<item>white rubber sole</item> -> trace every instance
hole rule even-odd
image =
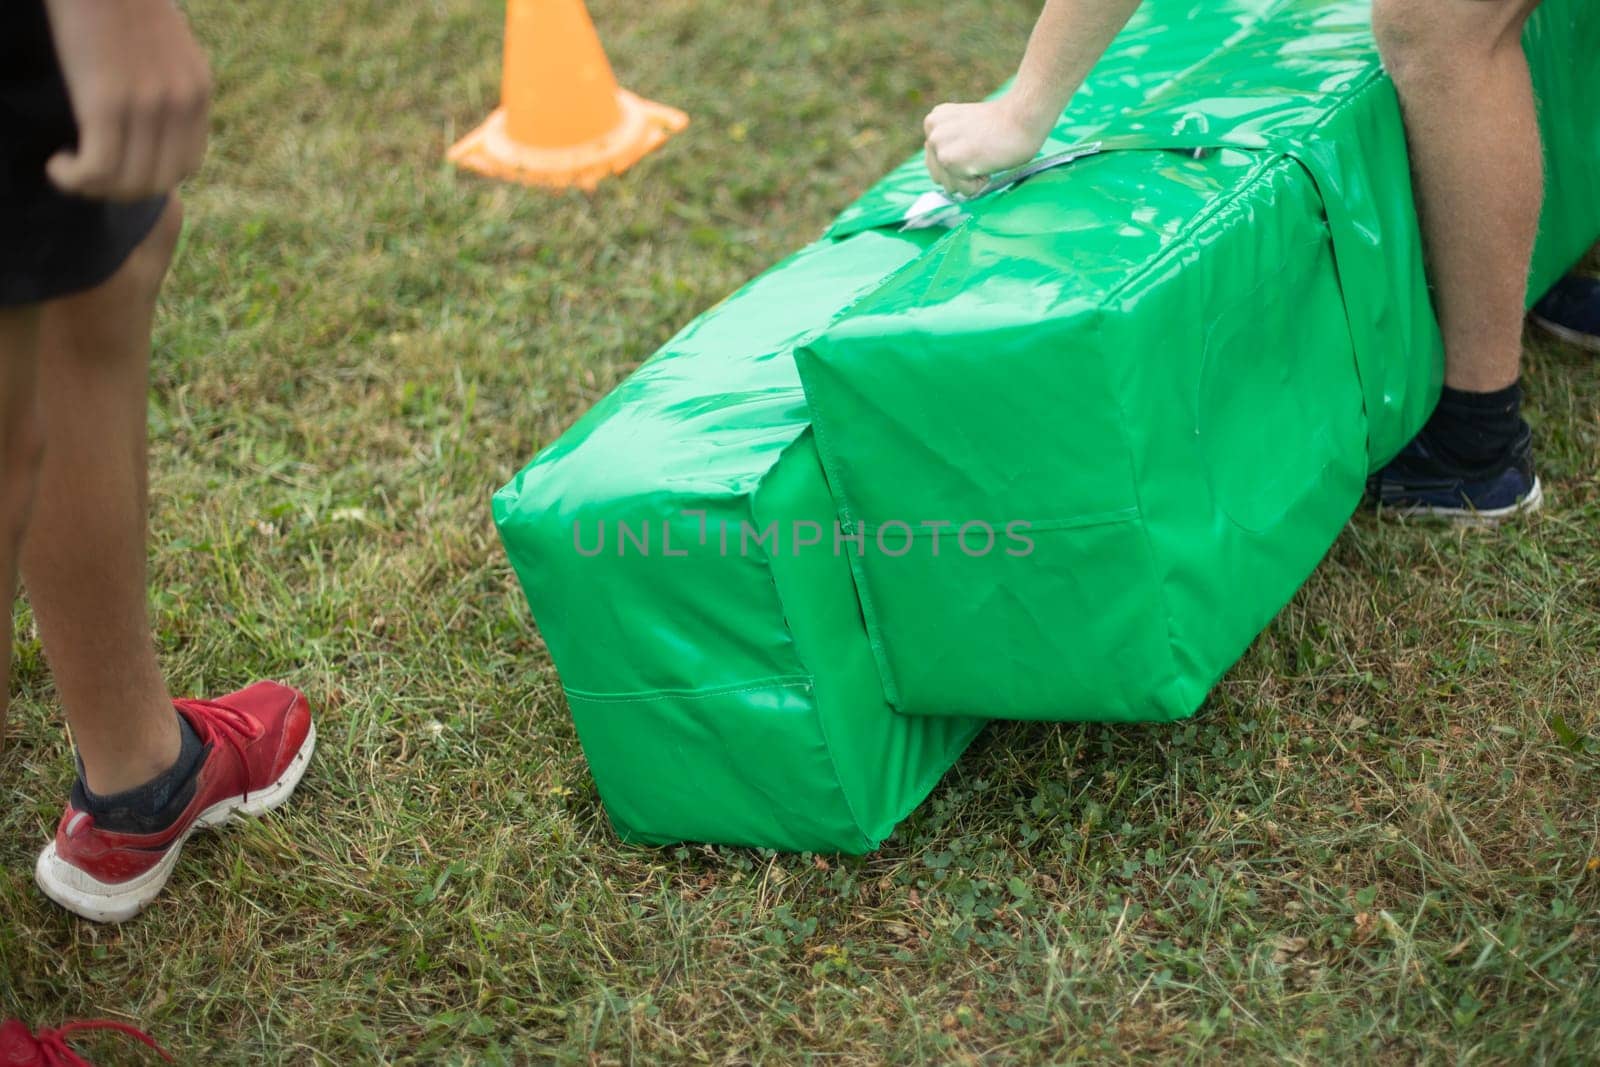
[[[1481,511],[1464,512],[1460,510],[1425,506],[1398,508],[1383,507],[1380,512],[1384,515],[1404,519],[1413,518],[1443,520],[1462,526],[1494,526],[1518,516],[1538,511],[1543,506],[1544,496],[1540,480],[1535,476],[1533,486],[1529,493],[1515,504],[1504,508]]]
[[[113,884],[104,883],[58,857],[54,840],[42,851],[36,864],[35,881],[43,893],[57,904],[83,918],[104,924],[129,920],[145,908],[165,886],[189,837],[199,829],[222,826],[237,818],[260,816],[287,802],[303,777],[315,748],[316,732],[313,722],[303,744],[279,780],[263,790],[250,793],[247,800],[237,797],[221,801],[202,812],[188,830],[170,847],[159,863],[143,874],[127,881]]]

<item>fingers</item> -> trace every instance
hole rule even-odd
[[[955,196],[968,197],[977,195],[987,183],[988,175],[976,171],[969,165],[956,161],[947,161],[941,158],[941,164],[949,179],[946,189]]]
[[[931,145],[925,151],[925,157],[930,175],[936,183],[948,193],[957,196],[973,196],[980,192],[986,183],[988,176],[959,171],[942,161]]]
[[[145,190],[151,190],[163,141],[168,134],[164,117],[154,105],[137,101],[130,116],[120,167],[111,187],[100,194],[110,199],[135,199],[152,194]]]
[[[52,182],[65,192],[98,199],[135,200],[169,192],[198,168],[205,151],[209,94],[209,76],[192,80],[185,88],[129,97],[120,107],[88,108],[80,124],[79,148],[59,152],[47,162],[46,171]]]
[[[197,171],[204,156],[207,139],[209,92],[196,92],[190,98],[173,103],[168,121],[163,124],[159,148],[154,157],[153,167],[147,183],[162,191],[169,190]]]
[[[191,88],[184,113],[186,135],[174,160],[174,184],[198,171],[205,156],[209,133],[209,114],[214,85],[211,69],[203,55],[197,55],[197,78]]]
[[[203,68],[204,76],[191,107],[188,135],[183,141],[182,150],[175,162],[178,176],[174,181],[181,180],[199,171],[207,150],[209,135],[209,115],[213,86],[209,65]]]
[[[969,129],[971,112],[968,105],[943,104],[933,109],[925,119],[924,128],[926,136],[925,157],[930,175],[948,193],[958,196],[971,196],[980,192],[987,180],[987,173],[975,163],[977,152]]]
[[[124,162],[116,189],[108,195],[121,198],[136,199],[168,192],[195,171],[203,155],[205,146],[209,79],[208,74],[180,88],[170,89],[138,101],[124,149]]]
[[[980,191],[987,179],[987,175],[974,172],[971,168],[951,158],[948,149],[942,150],[931,138],[925,146],[925,161],[930,175],[936,183],[948,193],[959,196],[971,196]]]
[[[931,144],[927,144],[925,148],[925,159],[927,170],[936,184],[948,192],[952,190],[953,182],[947,171],[943,167],[935,153]]]
[[[109,197],[115,188],[122,169],[127,128],[126,112],[116,107],[100,107],[89,110],[80,120],[77,149],[58,151],[46,164],[47,176],[62,191],[88,197]]]
[[[952,117],[959,105],[945,103],[937,106],[929,112],[924,121],[924,134],[931,136],[936,128]]]
[[[947,178],[940,183],[947,193],[956,198],[968,198],[976,196],[981,192],[987,183],[987,177],[983,175],[965,176],[950,173],[946,170]]]

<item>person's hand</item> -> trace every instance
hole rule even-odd
[[[1026,112],[1009,95],[995,100],[976,103],[945,103],[933,109],[924,120],[926,165],[935,182],[952,195],[971,196],[979,192],[991,174],[1024,164],[1038,152],[1050,130],[1049,122]]]
[[[136,200],[168,192],[198,168],[205,150],[211,78],[207,61],[173,0],[46,0],[53,36],[79,133],[77,147],[57,152],[45,165],[50,180],[64,192],[101,199]]]

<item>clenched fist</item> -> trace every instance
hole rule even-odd
[[[975,103],[945,103],[933,109],[923,122],[926,138],[925,154],[929,173],[951,195],[966,196],[977,194],[991,174],[1025,164],[1038,152],[1048,134],[1053,114],[1045,122],[1017,107],[1010,95],[995,100]]]
[[[48,178],[64,192],[101,199],[136,200],[168,192],[198,168],[205,150],[211,79],[208,63],[173,0],[46,0],[53,38],[79,132],[77,147],[58,152],[47,163]]]

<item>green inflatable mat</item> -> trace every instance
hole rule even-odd
[[[1358,503],[1365,477],[1409,440],[1435,402],[1443,359],[1425,285],[1398,103],[1372,47],[1366,2],[1149,0],[1081,90],[1041,155],[1064,161],[994,194],[937,214],[923,212],[932,185],[914,158],[844,211],[829,232],[689,325],[494,496],[495,518],[559,672],[586,755],[613,823],[624,838],[854,852],[873,849],[926,794],[987,719],[1164,720],[1188,715],[1321,559]],[[1548,192],[1532,287],[1540,292],[1591,245],[1600,223],[1600,15],[1584,0],[1546,0],[1525,35],[1546,125]]]

